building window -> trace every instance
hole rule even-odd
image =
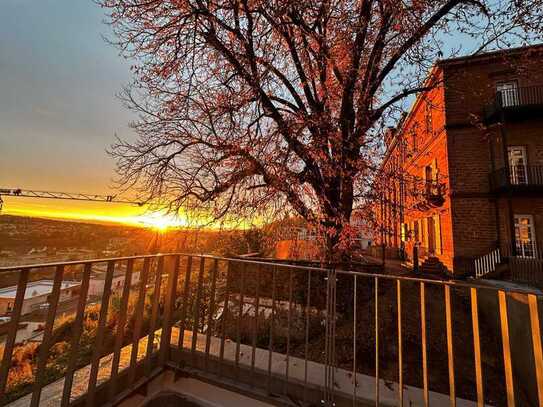
[[[508,146],[508,158],[510,174],[510,181],[512,185],[526,184],[528,183],[527,174],[527,159],[526,148],[523,146]]]
[[[431,102],[427,100],[426,103],[425,122],[426,120],[425,126],[426,124],[426,134],[431,136],[433,133],[433,126],[432,111],[432,107]]]
[[[518,81],[508,81],[506,82],[501,82],[496,84],[496,95],[500,104],[505,107],[516,106],[519,104],[518,91]]]
[[[533,217],[532,215],[514,215],[516,248],[517,256],[529,258],[535,258],[537,255],[537,250],[535,232]]]
[[[418,150],[418,146],[417,133],[414,131],[413,130],[411,135],[412,139],[412,148],[413,152],[416,152]]]

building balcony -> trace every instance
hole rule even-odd
[[[497,92],[493,99],[484,109],[483,114],[483,121],[488,125],[500,122],[504,120],[509,121],[519,121],[534,117],[540,117],[543,112],[543,86],[532,86],[528,87],[514,88]]]
[[[434,208],[440,207],[445,203],[445,198],[446,184],[433,181],[429,181],[425,182],[422,191],[415,193],[414,199],[414,203],[413,207],[420,211],[425,211]]]
[[[503,405],[516,399],[519,405],[538,405],[538,395],[543,395],[543,363],[538,305],[543,297],[533,290],[378,274],[197,255],[171,254],[0,268],[0,275],[18,279],[11,318],[2,333],[4,341],[0,374],[0,402],[14,406],[198,406],[250,407],[282,406],[455,405],[469,407],[480,405]],[[39,277],[54,281],[40,339],[16,340],[19,327],[28,317],[24,312],[26,286]],[[79,296],[73,309],[57,309],[63,280],[80,282]],[[100,298],[88,295],[94,268],[106,264],[104,291]],[[126,274],[121,289],[112,288],[113,276],[119,268]],[[534,350],[530,364],[527,358],[526,345]],[[138,284],[130,284],[135,273],[140,273]],[[515,329],[514,341],[510,341],[509,329]]]
[[[499,169],[491,173],[489,177],[490,187],[490,191],[494,193],[510,193],[527,195],[543,193],[543,166],[511,166],[513,167]]]

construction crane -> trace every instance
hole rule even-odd
[[[101,195],[78,193],[55,192],[47,191],[28,190],[17,188],[0,188],[0,210],[1,212],[4,202],[1,196],[39,198],[54,199],[71,200],[82,201],[105,202],[130,204],[135,205],[142,206],[144,203],[140,201],[130,200],[125,198],[121,199],[114,195]]]

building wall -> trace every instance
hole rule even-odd
[[[412,258],[413,246],[420,246],[419,252],[423,258],[427,254],[431,246],[435,246],[433,255],[439,258],[446,267],[451,267],[454,249],[453,238],[451,231],[452,223],[449,193],[449,170],[447,137],[445,129],[444,100],[444,88],[440,85],[442,81],[442,71],[435,69],[429,81],[435,81],[436,87],[417,99],[409,114],[395,135],[394,141],[390,144],[381,182],[385,184],[384,189],[385,202],[383,211],[377,204],[375,210],[378,223],[385,225],[385,241],[388,247],[403,248],[403,255],[408,259]],[[426,181],[442,184],[444,202],[438,206],[419,205],[425,200],[420,194],[424,189]],[[427,167],[431,167],[432,179],[427,181]],[[435,245],[430,244],[429,237],[435,235]],[[377,244],[383,243],[380,237],[376,236]]]
[[[489,252],[500,242],[510,241],[511,229],[507,198],[490,194],[489,176],[491,172],[504,167],[506,156],[504,149],[504,132],[507,145],[522,145],[526,147],[528,158],[528,165],[543,165],[543,121],[530,119],[515,123],[508,122],[501,128],[498,124],[486,128],[480,124],[484,108],[495,96],[497,82],[516,80],[520,88],[528,86],[543,85],[543,73],[540,68],[543,57],[521,57],[513,55],[461,64],[457,65],[453,64],[444,68],[445,86],[445,104],[447,127],[453,219],[453,238],[455,242],[455,268],[459,271],[466,270],[473,259]],[[534,220],[543,218],[543,197],[524,197],[511,195],[513,213],[534,214]],[[537,236],[543,233],[536,227]]]
[[[499,241],[510,240],[511,227],[508,198],[515,214],[533,214],[538,242],[543,242],[543,196],[497,196],[490,191],[489,174],[504,166],[504,133],[506,145],[522,145],[526,147],[529,165],[543,165],[543,117],[505,124],[503,128],[498,125],[485,126],[483,122],[484,110],[495,97],[497,83],[516,79],[519,88],[543,84],[542,55],[541,48],[445,61],[436,65],[429,78],[443,83],[435,89],[419,96],[404,122],[399,126],[382,167],[382,195],[384,203],[378,203],[374,206],[377,222],[386,232],[376,236],[377,243],[383,243],[379,235],[384,235],[384,242],[388,246],[404,248],[408,259],[417,240],[422,247],[423,257],[428,246],[428,220],[439,226],[433,231],[440,234],[434,254],[449,270],[459,274],[470,272],[474,259],[491,251]],[[445,184],[444,205],[423,210],[413,205],[413,197],[408,193],[402,196],[405,200],[400,217],[395,207],[402,206],[395,190],[398,186],[389,174],[396,165],[408,177],[423,177],[425,166],[432,166],[439,171],[439,182]],[[431,125],[427,126],[429,114]],[[406,226],[397,228],[403,222]],[[419,236],[414,236],[417,228]]]

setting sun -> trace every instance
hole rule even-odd
[[[178,218],[173,215],[169,215],[157,212],[146,215],[138,216],[137,221],[145,227],[149,227],[161,231],[165,231],[170,228],[175,227],[185,226],[185,224],[182,220]]]

